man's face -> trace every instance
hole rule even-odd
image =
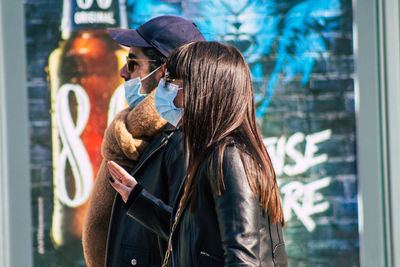
[[[120,76],[126,81],[135,78],[143,78],[151,72],[150,63],[149,58],[145,55],[140,47],[130,47],[127,62],[120,70]],[[140,93],[144,94],[149,93],[156,87],[161,77],[157,70],[157,72],[148,77],[142,81],[142,87]]]

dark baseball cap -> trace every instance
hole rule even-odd
[[[176,48],[183,44],[195,41],[203,41],[205,40],[195,24],[183,18],[175,16],[160,16],[152,19],[142,25],[135,30],[129,29],[113,28],[107,29],[111,38],[120,44],[129,47],[152,47],[156,49],[165,56],[167,56]]]

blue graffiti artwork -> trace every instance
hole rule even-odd
[[[341,25],[343,17],[340,0],[290,0],[286,1],[270,0],[205,0],[201,1],[187,0],[127,0],[130,27],[135,28],[151,18],[160,15],[175,15],[187,18],[195,22],[207,40],[215,40],[233,45],[241,51],[249,65],[255,87],[256,117],[264,116],[275,90],[281,86],[293,80],[297,74],[301,79],[301,85],[306,85],[309,80],[316,58],[325,58],[331,36],[330,33]],[[273,64],[264,64],[272,60]]]

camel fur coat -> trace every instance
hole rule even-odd
[[[92,190],[87,211],[85,217],[83,229],[83,246],[85,259],[88,267],[101,267],[105,266],[105,257],[108,231],[112,207],[116,192],[111,186],[108,179],[110,175],[106,165],[107,161],[114,161],[127,170],[132,170],[135,166],[146,147],[157,135],[161,133],[167,122],[159,116],[155,108],[154,101],[155,90],[150,94],[133,109],[127,108],[119,113],[105,131],[101,150],[103,159]]]

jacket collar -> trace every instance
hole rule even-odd
[[[133,177],[143,166],[144,166],[146,162],[156,155],[156,152],[166,145],[173,134],[178,131],[178,129],[172,125],[168,123],[164,128],[162,132],[148,145],[145,151],[141,156],[135,167],[131,173]]]

